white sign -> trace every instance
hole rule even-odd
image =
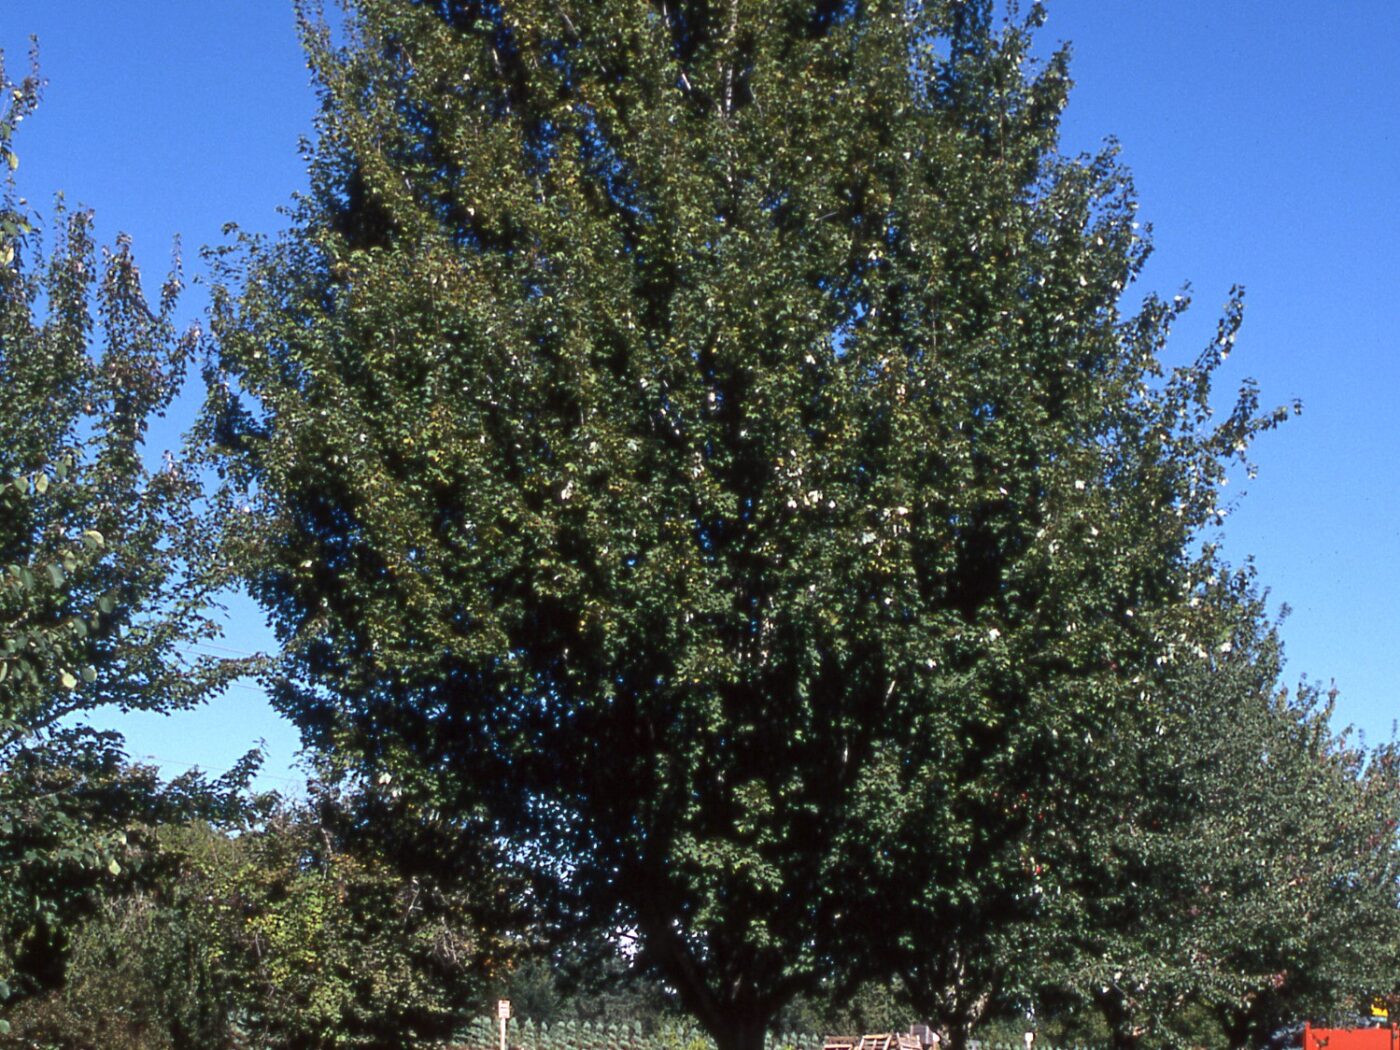
[[[511,1004],[509,999],[499,999],[497,1002],[497,1017],[502,1020],[508,1020],[511,1016]]]

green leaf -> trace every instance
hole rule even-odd
[[[64,689],[72,691],[77,686],[78,680],[71,672],[65,669],[60,672],[60,683]]]

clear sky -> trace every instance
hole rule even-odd
[[[1169,296],[1189,280],[1196,305],[1171,349],[1183,359],[1203,346],[1233,282],[1247,286],[1247,322],[1224,381],[1256,377],[1267,405],[1301,398],[1305,412],[1257,445],[1258,480],[1232,486],[1240,504],[1224,530],[1226,554],[1237,563],[1252,555],[1275,603],[1293,607],[1283,629],[1290,675],[1337,681],[1339,724],[1355,723],[1373,740],[1388,738],[1397,715],[1400,590],[1400,367],[1393,302],[1400,291],[1400,58],[1400,5],[1391,0],[1353,0],[1329,6],[1288,0],[1051,0],[1043,42],[1072,41],[1076,84],[1064,131],[1068,150],[1092,150],[1109,134],[1120,140],[1158,246],[1143,284]],[[295,37],[289,0],[0,0],[0,45],[17,74],[31,33],[38,35],[48,89],[41,110],[20,131],[20,189],[44,209],[55,191],[96,210],[100,235],[130,232],[152,287],[167,265],[172,239],[182,236],[192,273],[199,245],[218,242],[225,221],[269,233],[283,225],[277,210],[306,180],[297,138],[310,132],[315,103]],[[152,756],[173,773],[194,762],[218,772],[262,737],[269,746],[266,787],[287,787],[297,739],[246,683],[197,713],[110,719],[127,734],[132,757]],[[256,609],[236,602],[225,644],[240,651],[271,645]],[[203,300],[195,288],[186,301],[191,320]]]

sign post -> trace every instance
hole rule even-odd
[[[507,1050],[507,1022],[511,1016],[511,1002],[507,999],[498,999],[497,1004],[497,1016],[499,1020],[500,1044],[500,1050]]]

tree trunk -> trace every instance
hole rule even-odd
[[[939,1038],[939,1050],[966,1050],[972,1035],[972,1028],[971,1024],[940,1022],[934,1030]]]
[[[1258,1040],[1251,1024],[1251,1018],[1247,1013],[1229,1009],[1223,1009],[1217,1012],[1217,1018],[1226,1037],[1230,1050],[1242,1050],[1251,1046],[1259,1045],[1262,1040]]]
[[[937,1014],[936,1031],[940,1038],[940,1050],[965,1050],[972,1038],[974,1030],[981,1022],[991,1001],[991,993],[983,991],[957,999]]]
[[[1122,993],[1115,990],[1106,990],[1103,994],[1095,996],[1096,1002],[1110,1032],[1109,1047],[1113,1050],[1137,1050],[1146,1030],[1133,1020],[1133,1012]]]
[[[767,1024],[750,1020],[722,1024],[718,1029],[711,1027],[709,1032],[715,1041],[717,1050],[763,1050]]]

